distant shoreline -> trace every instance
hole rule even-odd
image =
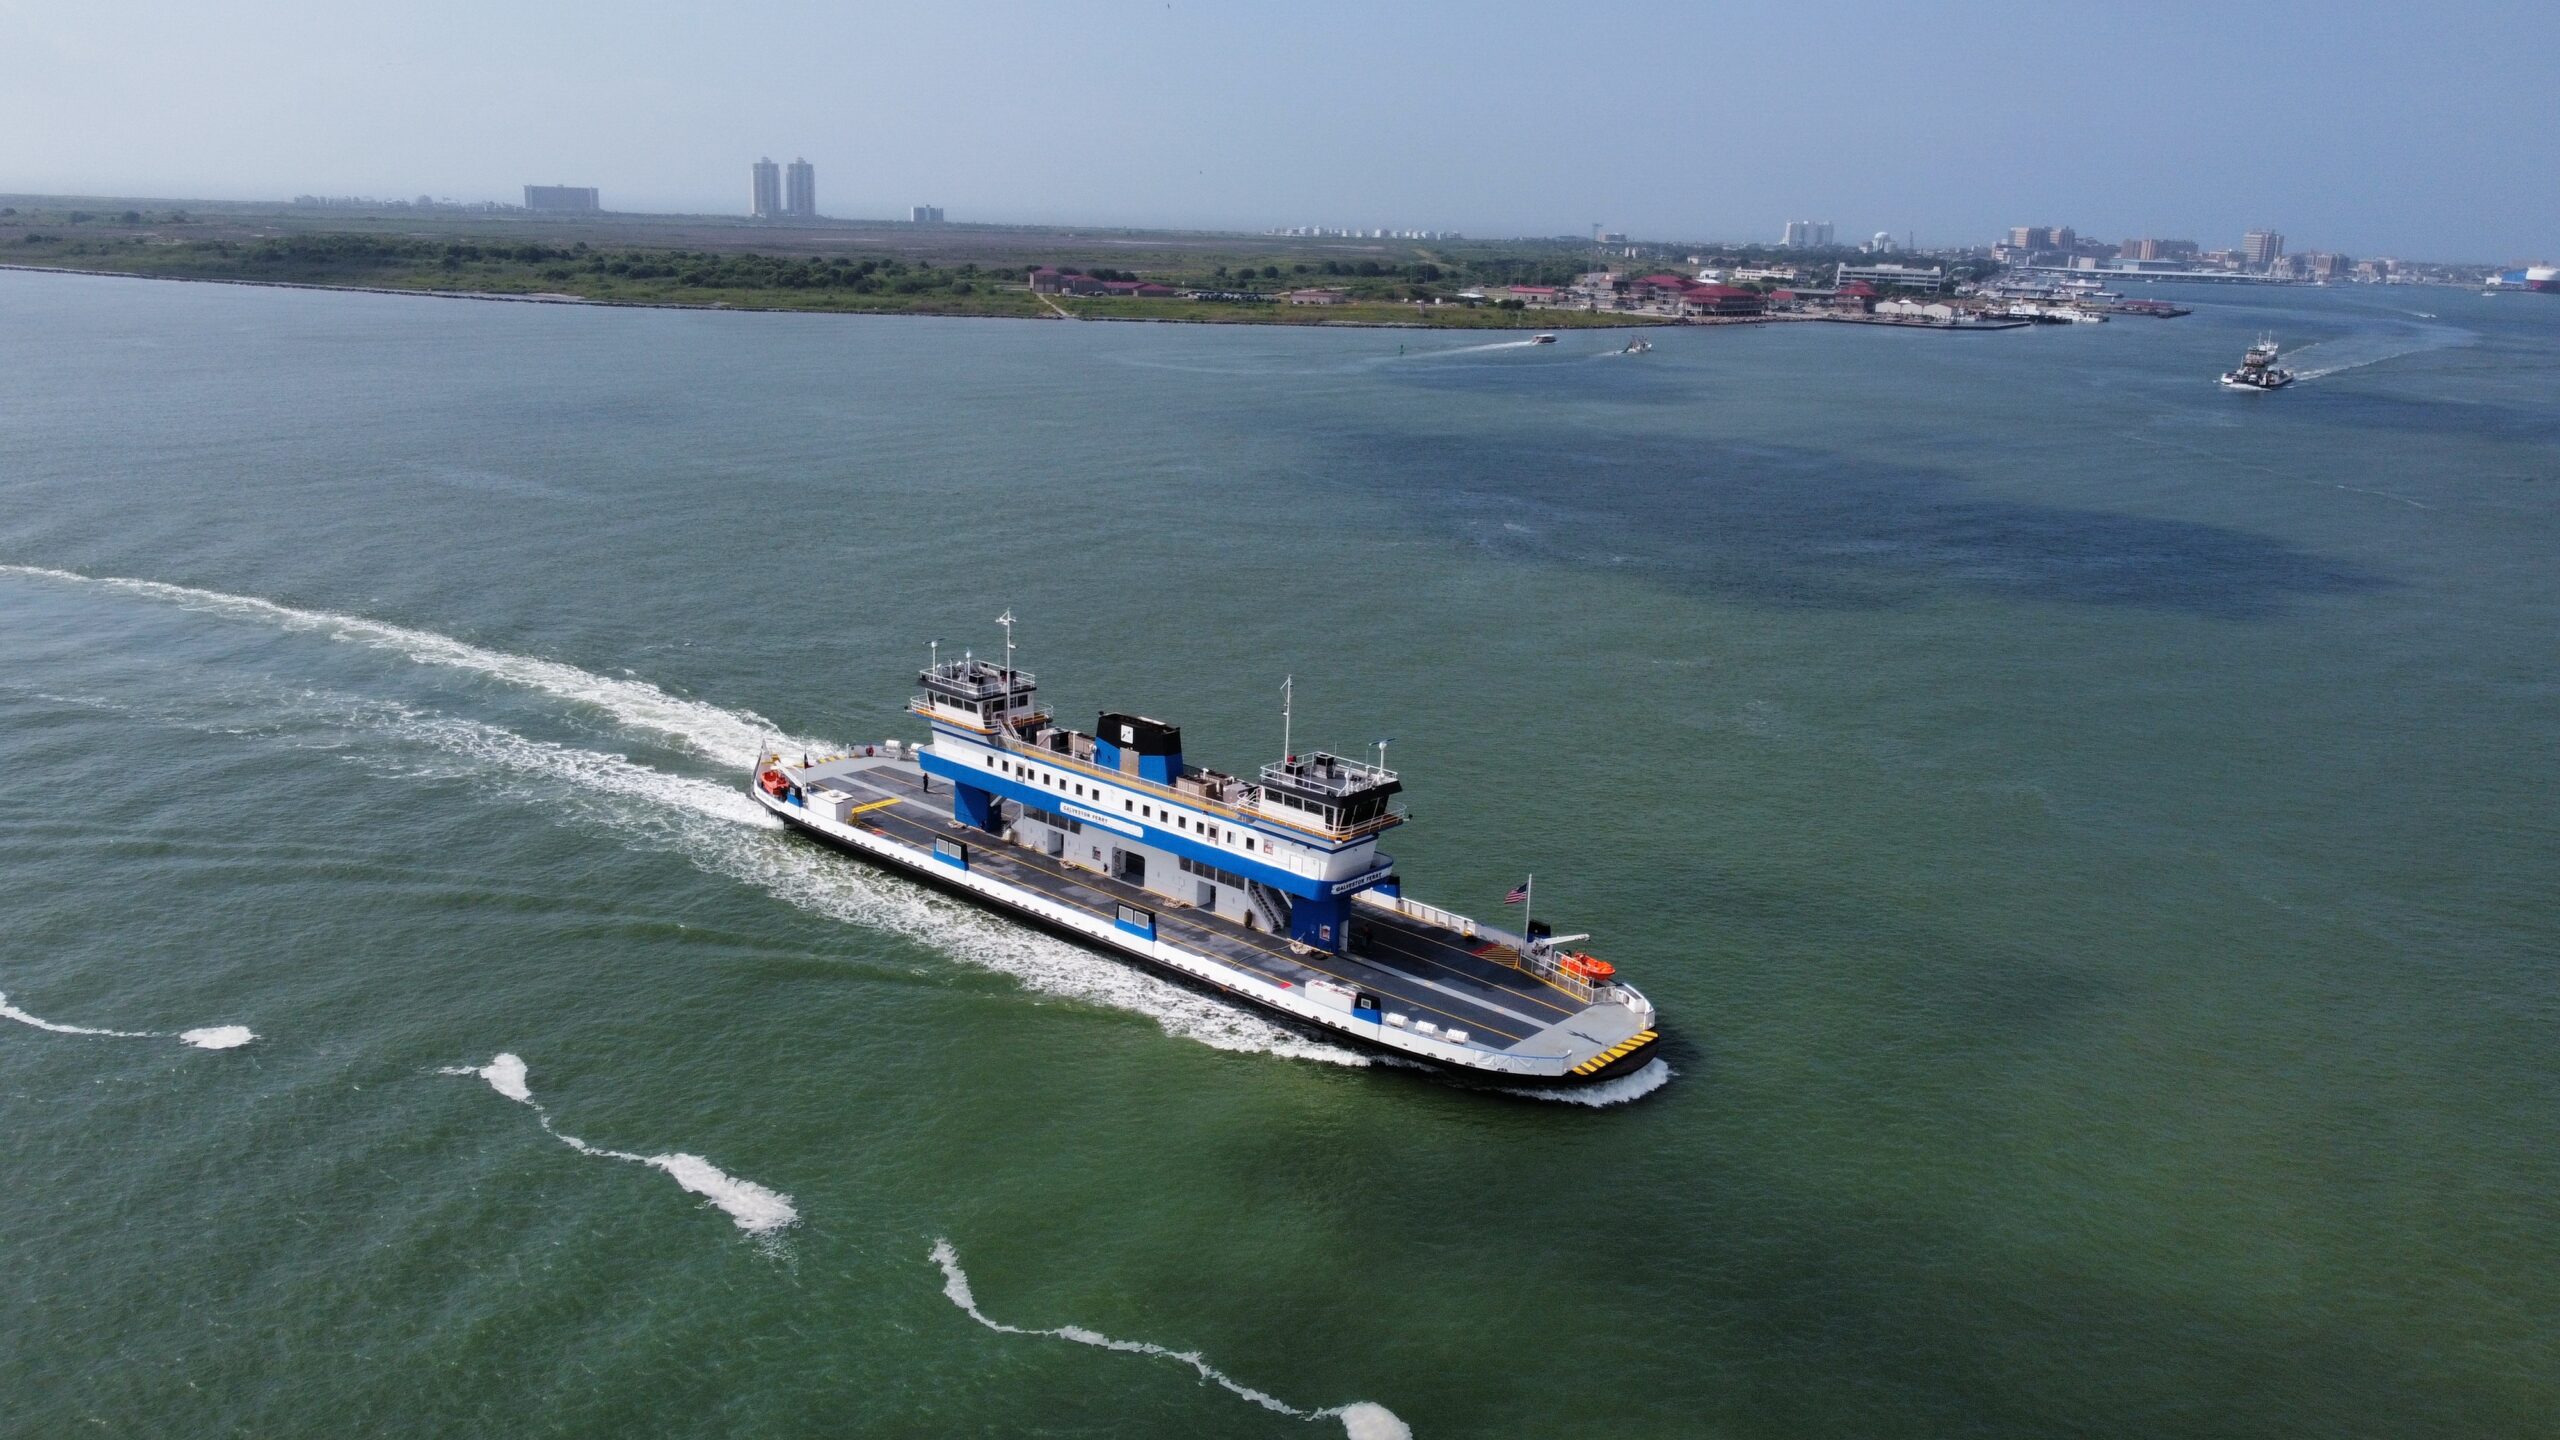
[[[1267,318],[1243,319],[1130,315],[1007,315],[963,310],[939,311],[830,309],[592,298],[557,292],[506,292],[453,290],[168,274],[59,265],[0,262],[0,270],[124,279],[523,304],[747,314],[823,315],[844,318],[908,318],[1002,320],[1039,324],[1097,322],[1215,326],[1362,329],[1383,329],[1488,334],[1533,330],[1533,325],[1508,326],[1435,325],[1427,321]],[[1631,316],[1600,323],[1565,321],[1566,327],[1582,329],[1700,328],[1705,325],[1766,323],[1768,317],[1743,317],[1697,322]]]

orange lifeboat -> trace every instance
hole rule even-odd
[[[1609,962],[1581,952],[1568,952],[1561,963],[1561,968],[1569,975],[1592,984],[1606,983],[1614,977],[1615,967]]]
[[[791,787],[788,778],[778,769],[769,768],[762,771],[758,777],[758,783],[767,794],[777,798],[784,798]]]

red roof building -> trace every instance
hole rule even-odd
[[[1744,288],[1722,285],[1695,285],[1682,292],[1679,302],[1685,313],[1722,316],[1757,315],[1766,310],[1766,298],[1758,292]]]

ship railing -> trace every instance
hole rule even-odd
[[[1355,898],[1360,901],[1472,939],[1478,936],[1478,923],[1471,918],[1434,906],[1397,895],[1387,895],[1375,890],[1358,892]]]
[[[1401,810],[1392,810],[1359,825],[1336,829],[1294,822],[1254,807],[1215,798],[1205,793],[1182,790],[1027,742],[1000,723],[995,728],[966,727],[986,736],[993,747],[1003,752],[1036,755],[1041,761],[1176,803],[1197,808],[1246,824],[1276,826],[1334,842],[1346,841],[1381,833],[1408,818]],[[921,703],[911,708],[943,723],[957,723],[932,714]],[[1248,793],[1258,795],[1257,787],[1243,786]]]

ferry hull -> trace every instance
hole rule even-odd
[[[825,827],[799,809],[758,792],[751,784],[748,794],[797,834],[847,856],[928,884],[933,888],[1115,960],[1132,963],[1198,992],[1240,1004],[1296,1033],[1345,1045],[1357,1051],[1424,1068],[1445,1078],[1501,1088],[1576,1088],[1630,1074],[1655,1058],[1659,1043],[1648,1043],[1582,1073],[1569,1069],[1556,1073],[1478,1067],[1379,1043],[1358,1029],[1274,1005],[1247,987],[1222,984],[1213,977],[1166,963],[1148,949],[1065,923],[1004,892],[1007,887],[974,885],[930,854],[891,842],[871,847]],[[981,833],[970,837],[971,843],[993,848],[1006,844],[1001,838]]]

